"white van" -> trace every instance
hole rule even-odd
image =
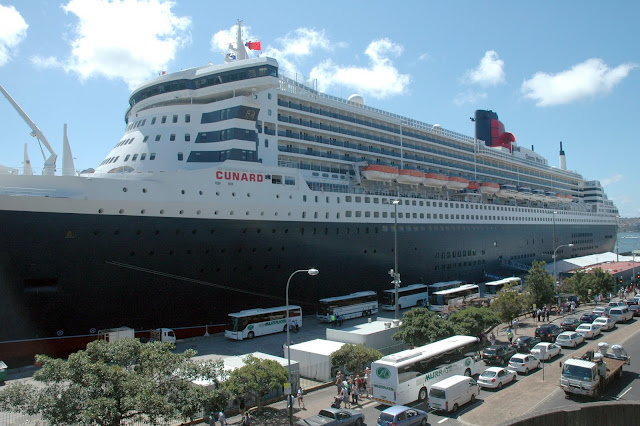
[[[473,378],[461,375],[455,375],[432,385],[429,392],[429,405],[432,409],[446,412],[453,411],[457,411],[459,407],[469,402],[474,402],[480,391],[479,386]]]
[[[626,307],[619,307],[611,308],[609,312],[609,317],[613,319],[617,322],[627,322],[633,319],[633,313]]]

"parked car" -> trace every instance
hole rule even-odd
[[[540,338],[541,341],[554,342],[557,337],[563,330],[558,326],[554,324],[546,324],[537,327],[535,331],[535,336]]]
[[[593,322],[599,315],[597,315],[593,313],[585,313],[580,317],[580,321],[583,325],[585,323],[589,324]]]
[[[575,348],[578,345],[586,341],[586,339],[584,335],[575,331],[567,331],[560,334],[557,338],[555,343],[562,347],[571,347]]]
[[[406,406],[397,405],[388,408],[381,412],[378,418],[377,425],[380,426],[401,426],[418,425],[425,426],[428,424],[427,417],[427,412],[419,409]]]
[[[592,324],[594,324],[599,325],[601,330],[604,331],[608,331],[610,330],[616,326],[616,322],[614,319],[604,316],[596,318]]]
[[[624,307],[622,306],[612,308],[609,312],[609,317],[613,319],[617,322],[627,322],[633,320],[633,313],[627,308],[626,304]]]
[[[533,355],[527,354],[518,353],[511,358],[508,365],[508,369],[528,375],[530,370],[536,369],[541,367],[541,361]]]
[[[537,344],[541,342],[541,339],[538,337],[524,336],[520,336],[514,341],[512,345],[517,352],[524,353],[529,353],[532,348]]]
[[[640,316],[640,304],[638,305],[629,305],[628,309],[632,312],[634,317],[636,316]]]
[[[543,342],[538,344],[531,350],[531,354],[540,360],[545,361],[549,360],[561,353],[561,347],[555,343]]]
[[[485,364],[493,364],[504,365],[506,360],[507,362],[516,352],[515,348],[507,344],[498,344],[483,348],[481,355],[482,359],[484,360]]]
[[[626,306],[627,306],[627,304],[626,302],[622,300],[617,300],[619,301],[610,301],[607,306],[611,307]]]
[[[489,367],[479,376],[477,382],[480,387],[484,388],[501,389],[506,384],[516,382],[516,372],[502,367]]]
[[[593,310],[592,312],[596,315],[599,316],[605,316],[608,311],[610,308],[606,306],[596,306]]]
[[[627,302],[626,302],[628,306],[637,305],[639,305],[640,303],[640,297],[634,297],[627,299]]]
[[[454,375],[432,385],[429,391],[429,407],[434,410],[447,412],[451,411],[456,412],[459,407],[469,402],[474,403],[481,390],[475,380],[470,377],[459,375]]]
[[[351,425],[362,426],[364,423],[364,415],[361,411],[350,409],[344,409],[326,408],[320,410],[318,414],[305,419],[298,420],[295,424],[297,426],[312,426],[325,425],[334,426]]]
[[[575,330],[581,323],[579,319],[575,317],[568,317],[563,320],[560,326],[564,331],[575,331]]]
[[[599,326],[595,324],[582,324],[576,329],[576,333],[577,332],[584,335],[586,339],[596,338],[594,337],[600,334],[601,334],[601,330]]]

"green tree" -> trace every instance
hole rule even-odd
[[[568,278],[563,281],[560,287],[560,291],[563,293],[571,293],[577,295],[582,302],[588,301],[589,297],[589,279],[587,278],[587,274],[583,271],[578,271]]]
[[[527,296],[526,296],[515,291],[509,291],[505,289],[499,292],[497,296],[491,304],[491,308],[498,316],[501,322],[509,322],[520,314],[528,309],[529,302]]]
[[[529,303],[540,307],[554,302],[555,288],[554,278],[545,269],[546,262],[542,261],[534,261],[525,280],[525,287],[530,297]]]
[[[586,280],[586,284],[587,288],[591,289],[593,295],[600,294],[608,296],[608,294],[613,292],[615,287],[615,278],[608,272],[603,271],[602,268],[594,268],[591,272],[587,274],[584,278]]]
[[[414,308],[403,315],[402,322],[398,329],[398,332],[393,335],[393,339],[400,341],[411,346],[420,346],[446,338],[458,334],[463,334],[463,330],[454,323],[443,319],[435,313],[425,308]]]
[[[366,366],[379,359],[382,357],[382,353],[375,349],[369,348],[362,344],[345,344],[338,350],[330,354],[330,364],[336,366],[345,366],[346,370],[350,372],[356,373],[363,371]]]
[[[467,307],[467,308],[454,312],[447,320],[456,324],[457,328],[461,330],[461,334],[472,336],[477,336],[482,332],[486,331],[490,327],[497,325],[501,322],[500,319],[492,309],[487,307]]]
[[[250,354],[243,359],[245,363],[243,367],[233,370],[230,374],[228,379],[223,384],[223,388],[231,394],[240,396],[251,395],[256,402],[259,411],[261,411],[261,397],[275,389],[282,388],[284,383],[288,382],[288,370],[276,361],[256,358]]]
[[[13,384],[0,393],[0,409],[28,414],[40,413],[46,421],[52,424],[105,425],[119,425],[126,421],[142,421],[153,424],[179,418],[188,419],[214,399],[216,392],[194,385],[191,380],[205,377],[217,382],[219,377],[225,377],[221,362],[200,363],[191,359],[197,352],[188,350],[181,354],[172,353],[173,344],[159,342],[143,344],[137,339],[123,339],[111,343],[101,340],[89,343],[86,350],[71,354],[67,361],[37,354],[36,359],[43,367],[34,374],[34,379],[45,385]]]

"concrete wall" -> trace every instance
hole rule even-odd
[[[500,426],[512,425],[523,426],[556,425],[561,425],[565,426],[572,425],[587,426],[618,425],[630,425],[639,424],[640,414],[640,402],[599,402],[587,403],[576,406],[568,407],[554,411],[536,414],[531,416],[523,417],[502,423]]]

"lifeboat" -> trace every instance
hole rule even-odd
[[[500,189],[498,192],[498,196],[505,198],[516,198],[518,191],[516,186],[511,184],[502,184],[501,186],[500,184]]]
[[[546,191],[545,194],[545,201],[549,202],[553,202],[558,201],[556,197],[556,193],[551,191]]]
[[[532,192],[531,188],[527,187],[518,187],[518,194],[515,196],[520,199],[532,199]]]
[[[540,189],[533,189],[532,192],[532,197],[535,199],[543,199],[545,195],[544,194],[544,190]]]
[[[448,181],[447,176],[441,174],[433,173],[426,173],[423,182],[423,186],[434,187],[441,187],[445,186]]]
[[[402,169],[398,171],[398,176],[396,179],[397,182],[402,184],[417,185],[423,182],[426,173],[416,170]]]
[[[468,179],[463,178],[461,177],[453,176],[449,176],[446,185],[447,188],[451,189],[460,190],[464,189],[468,187],[469,183]]]
[[[573,197],[569,195],[563,194],[558,194],[557,197],[559,202],[564,203],[570,203],[573,201]]]
[[[496,183],[490,182],[484,182],[480,184],[480,188],[479,189],[481,193],[486,194],[493,194],[497,193],[500,189],[500,185]]]
[[[361,172],[364,178],[374,181],[381,181],[386,182],[391,181],[399,177],[399,172],[397,168],[391,166],[381,165],[370,165],[362,167]]]
[[[480,187],[480,182],[474,181],[470,181],[468,185],[467,189],[475,191],[479,189]]]

